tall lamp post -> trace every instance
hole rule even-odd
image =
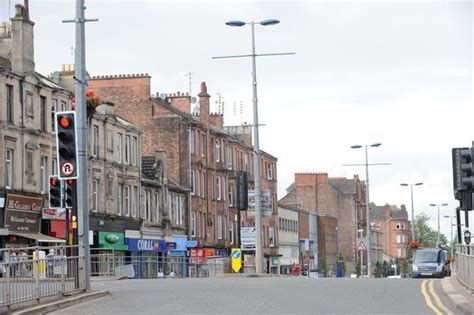
[[[254,191],[255,197],[255,216],[256,238],[255,260],[256,266],[256,274],[263,274],[263,257],[262,234],[262,228],[261,197],[260,159],[259,136],[258,107],[257,89],[256,68],[256,56],[263,56],[288,55],[294,55],[294,53],[283,53],[261,54],[256,54],[255,45],[255,23],[264,26],[269,26],[279,24],[281,21],[274,19],[268,19],[258,22],[247,22],[235,20],[229,21],[224,24],[234,27],[241,27],[247,25],[251,25],[252,55],[237,55],[229,56],[211,57],[214,59],[231,58],[248,57],[252,57],[252,77],[253,99],[253,116],[254,120],[253,124],[254,142],[254,165],[255,187]]]
[[[446,203],[442,203],[444,204],[431,204],[429,205],[435,207],[437,206],[438,225],[437,242],[436,247],[439,247],[440,243],[440,208],[441,206],[445,206],[449,205]]]
[[[399,184],[402,186],[410,186],[411,196],[411,203],[412,217],[411,232],[412,236],[412,240],[416,240],[415,233],[415,223],[414,210],[413,191],[413,185],[418,186],[423,185],[422,181],[414,184],[410,183],[411,184],[403,183]]]
[[[371,231],[370,212],[369,201],[370,203],[369,194],[369,166],[376,165],[390,165],[390,163],[376,163],[368,164],[368,147],[375,147],[373,148],[379,147],[382,143],[375,143],[368,145],[352,145],[351,148],[353,149],[357,149],[365,147],[365,164],[346,164],[343,166],[365,166],[366,170],[366,199],[367,233],[367,238],[366,242],[367,252],[367,273],[368,277],[372,277],[371,262]]]

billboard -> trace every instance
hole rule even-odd
[[[256,228],[254,227],[241,227],[241,244],[242,250],[254,250],[256,246]]]
[[[262,190],[260,195],[261,195],[260,201],[261,207],[261,211],[262,217],[271,217],[273,212],[273,198],[272,194],[270,190]],[[249,197],[247,217],[250,218],[254,218],[255,216],[255,194],[254,190],[249,190],[248,193],[248,197]]]

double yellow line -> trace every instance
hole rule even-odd
[[[427,306],[437,315],[442,315],[444,314],[449,315],[453,315],[453,312],[448,309],[448,308],[444,306],[439,297],[435,292],[433,284],[435,280],[424,280],[421,285],[421,292],[423,295],[425,299]],[[428,286],[428,291],[427,289]]]

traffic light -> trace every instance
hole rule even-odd
[[[237,191],[238,205],[239,209],[237,210],[244,210],[244,211],[248,210],[248,177],[246,172],[240,171],[239,171],[237,175]]]
[[[474,152],[473,148],[452,148],[453,170],[453,176],[454,190],[455,194],[459,192],[473,192],[474,188],[474,175],[473,158]]]
[[[53,176],[49,176],[49,207],[52,208],[62,208],[61,180],[60,180],[58,176],[54,175]]]
[[[57,151],[59,170],[58,174],[60,179],[78,179],[78,162],[77,155],[78,151],[76,135],[76,120],[74,111],[66,111],[64,112],[56,112],[55,116],[56,124]]]
[[[65,202],[65,207],[68,208],[72,208],[73,206],[73,179],[68,179],[64,181]]]

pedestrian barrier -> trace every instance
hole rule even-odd
[[[85,289],[84,281],[78,277],[78,267],[84,263],[84,258],[77,255],[78,251],[78,246],[52,246],[50,247],[38,247],[8,248],[0,249],[0,307],[10,307],[11,305],[29,301],[35,301],[39,302],[41,298],[81,291]]]
[[[469,245],[457,244],[456,247],[456,262],[455,260],[456,268],[456,276],[458,280],[471,290],[471,292],[474,292],[474,245]]]

